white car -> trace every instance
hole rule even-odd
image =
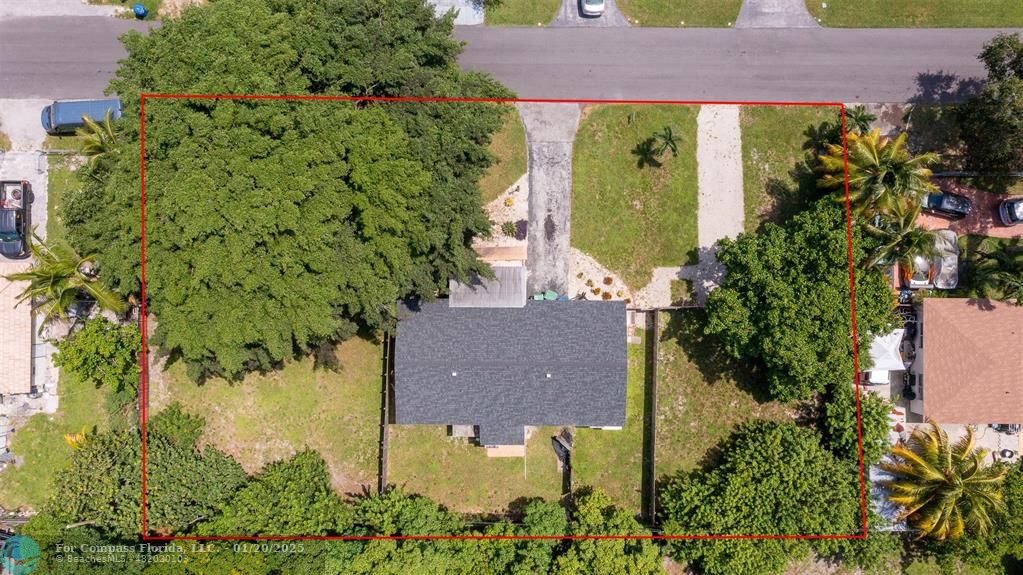
[[[580,0],[581,12],[583,16],[596,17],[601,16],[605,10],[605,0]]]

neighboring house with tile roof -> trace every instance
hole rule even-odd
[[[398,424],[426,424],[474,427],[477,443],[488,448],[488,454],[524,455],[527,426],[573,426],[621,429],[625,422],[626,382],[627,372],[626,309],[623,301],[526,301],[524,287],[519,290],[520,272],[494,270],[511,283],[499,288],[485,281],[501,307],[459,307],[467,294],[457,295],[464,286],[452,290],[453,298],[419,304],[404,311],[396,332],[394,352],[394,421]],[[483,306],[478,293],[468,298]],[[514,306],[509,290],[521,298]]]
[[[912,369],[917,379],[917,397],[910,404],[912,411],[943,424],[1023,424],[1023,307],[984,299],[950,298],[926,298],[922,304],[920,332],[917,337],[917,353]]]

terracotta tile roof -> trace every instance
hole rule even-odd
[[[32,323],[30,308],[27,302],[15,308],[17,297],[24,288],[23,282],[12,283],[0,277],[0,394],[20,394],[29,393],[31,387]],[[0,276],[18,272],[28,268],[28,262],[17,262],[0,260]]]
[[[993,301],[958,298],[927,298],[922,305],[923,354],[923,398],[925,415],[941,423],[960,424],[1023,423],[1023,307]]]

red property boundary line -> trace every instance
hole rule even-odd
[[[141,541],[241,541],[264,540],[526,540],[636,539],[657,540],[691,539],[696,540],[790,539],[809,540],[842,540],[865,539],[868,534],[866,488],[864,466],[858,354],[857,345],[853,345],[856,392],[855,399],[857,426],[860,499],[862,529],[860,533],[845,535],[780,535],[776,534],[728,535],[724,534],[644,535],[554,535],[532,536],[510,535],[319,536],[228,535],[218,536],[157,536],[148,534],[146,518],[146,432],[148,397],[148,350],[145,253],[146,243],[145,210],[145,100],[219,99],[262,100],[399,102],[466,102],[523,103],[625,104],[724,105],[819,107],[836,107],[840,109],[846,198],[845,204],[851,314],[851,336],[856,342],[855,272],[853,260],[851,210],[849,200],[848,157],[845,104],[838,102],[701,101],[678,100],[540,99],[388,97],[367,97],[312,95],[167,94],[142,93],[140,97],[141,197],[141,294],[140,315],[142,340],[141,359],[140,403],[142,471]]]

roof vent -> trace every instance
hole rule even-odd
[[[547,374],[546,372],[546,377],[547,379],[551,379],[552,378],[552,374],[548,372]]]
[[[457,376],[457,372],[454,371],[451,373],[452,377],[456,377]]]

